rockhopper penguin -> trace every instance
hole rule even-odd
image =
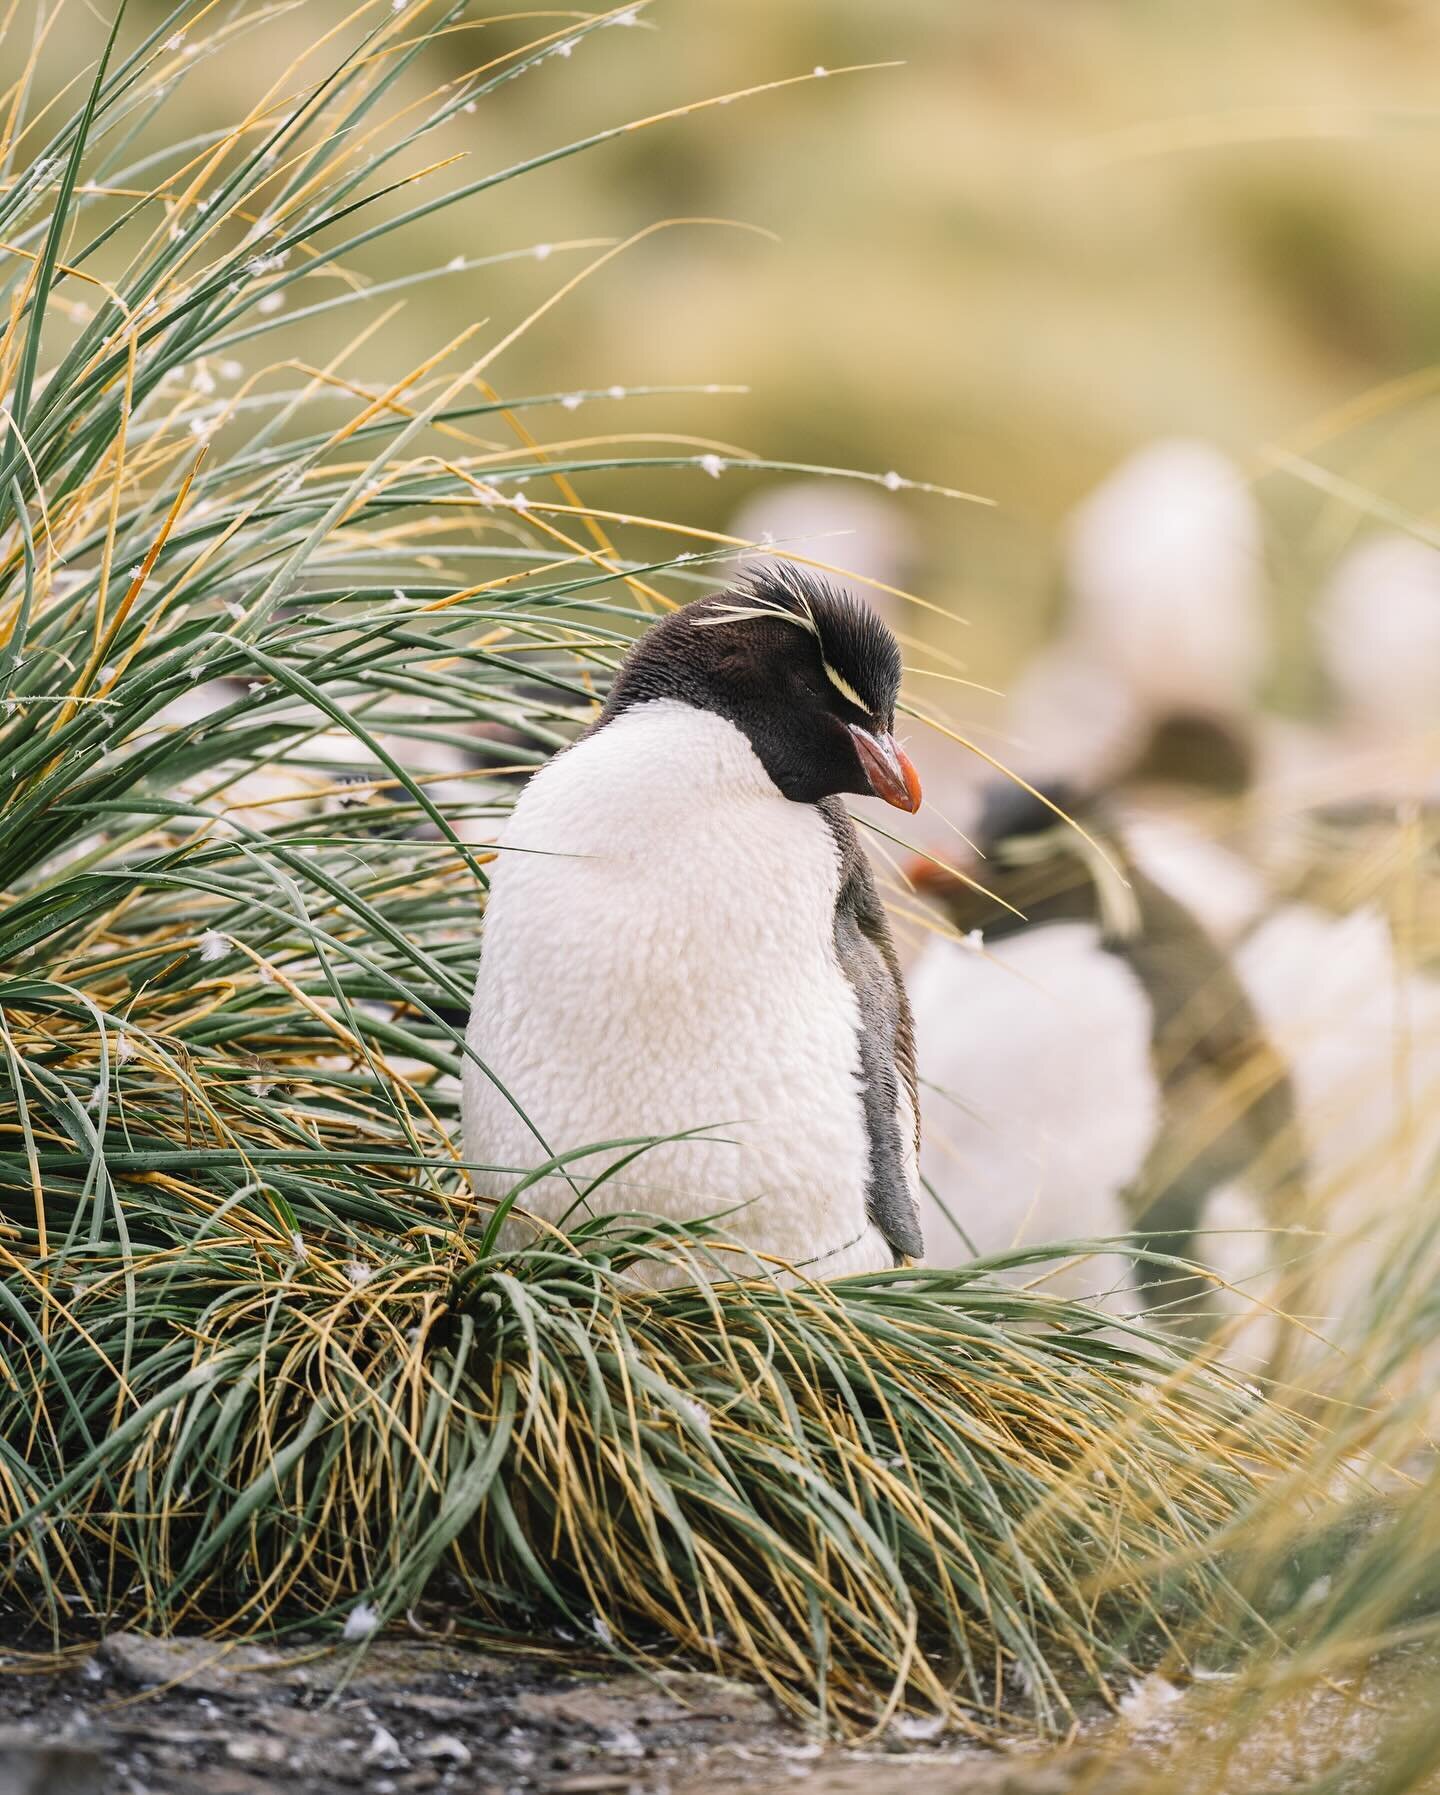
[[[1295,1243],[1266,1232],[1306,1223],[1303,1151],[1288,1072],[1222,951],[1182,904],[1137,865],[1102,801],[1052,786],[1049,797],[1087,830],[1061,823],[1051,805],[1011,784],[988,795],[970,874],[983,891],[927,862],[911,870],[916,886],[939,900],[963,941],[936,939],[919,959],[912,975],[919,1063],[928,1114],[923,1221],[932,1264],[965,1263],[971,1242],[979,1252],[1126,1233],[1162,1254],[1199,1261],[1244,1290],[1271,1289],[1269,1257],[1295,1257]],[[1205,1279],[1144,1260],[1134,1267],[1136,1295],[1187,1334],[1202,1332],[1237,1301]],[[1131,1309],[1124,1266],[1113,1263],[1069,1266],[1045,1288],[1087,1295],[1106,1290],[1115,1308]]]
[[[722,1237],[822,1278],[892,1267],[923,1252],[918,1221],[918,1129],[910,1013],[884,912],[841,794],[876,795],[909,812],[921,802],[917,774],[892,734],[902,659],[892,634],[863,602],[791,567],[768,564],[731,590],[690,604],[654,625],[626,656],[599,719],[530,781],[517,803],[492,874],[464,1082],[465,1150],[478,1196],[503,1198],[523,1171],[584,1146],[665,1137],[588,1191],[629,1149],[598,1150],[526,1188],[523,1207],[550,1222],[641,1210],[689,1221],[723,1216]],[[753,1274],[756,1262],[742,1254],[733,1269]]]
[[[1253,702],[1268,661],[1262,516],[1243,470],[1204,442],[1166,438],[1127,458],[1072,514],[1064,530],[1065,618],[1055,638],[1030,663],[1011,689],[1003,717],[1009,765],[1032,783],[1043,785],[1059,769],[1088,792],[1105,791],[1137,864],[1223,943],[1231,943],[1255,920],[1265,902],[1265,885],[1246,844],[1251,786],[1271,756],[1271,731],[1258,723]]]

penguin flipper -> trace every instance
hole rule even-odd
[[[838,800],[826,799],[819,805],[834,834],[840,854],[841,872],[835,919],[835,944],[840,965],[856,994],[860,1023],[860,1051],[865,1122],[871,1151],[866,1211],[891,1248],[897,1264],[923,1257],[918,1159],[920,1127],[913,1018],[889,924],[870,867],[850,817]]]

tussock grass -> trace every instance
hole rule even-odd
[[[354,1636],[430,1597],[489,1638],[557,1629],[642,1662],[675,1652],[764,1680],[791,1708],[859,1728],[915,1704],[982,1731],[1022,1718],[1057,1731],[1156,1653],[1264,1630],[1222,1556],[1306,1437],[1279,1412],[1213,1370],[1072,1307],[973,1273],[904,1273],[821,1289],[753,1283],[647,1291],[626,1275],[637,1259],[722,1253],[715,1231],[631,1220],[500,1258],[456,1148],[458,1078],[491,840],[522,771],[574,733],[636,628],[696,576],[662,525],[584,505],[570,479],[588,470],[692,466],[729,449],[672,434],[660,455],[609,436],[540,441],[529,421],[561,395],[502,393],[494,362],[545,311],[472,330],[373,381],[350,367],[374,326],[351,311],[447,270],[376,270],[373,251],[396,228],[610,135],[442,187],[433,134],[612,18],[571,21],[417,100],[425,51],[465,7],[371,4],[347,16],[316,5],[313,47],[229,124],[177,144],[163,112],[193,56],[227,55],[287,12],[179,8],[140,38],[111,37],[81,109],[5,113],[0,200],[0,381],[7,403],[0,471],[0,1345],[0,1597],[58,1644],[76,1628],[118,1624],[256,1635],[319,1619]],[[44,41],[21,72],[18,100],[45,85]]]
[[[1080,1697],[1104,1695],[1158,1648],[1238,1625],[1216,1546],[1295,1448],[1243,1398],[1181,1361],[1101,1336],[1088,1312],[963,1274],[918,1272],[787,1291],[763,1282],[642,1292],[624,1273],[638,1258],[697,1256],[703,1241],[644,1222],[596,1227],[508,1260],[479,1254],[415,1205],[408,1235],[370,1254],[332,1229],[297,1254],[250,1197],[207,1202],[189,1181],[189,1201],[125,1219],[164,1221],[170,1244],[78,1247],[63,1291],[10,1282],[11,1386],[4,1403],[12,1588],[57,1636],[79,1616],[120,1616],[142,1626],[271,1633],[299,1614],[346,1622],[362,1598],[393,1618],[431,1592],[470,1627],[503,1635],[554,1631],[643,1660],[673,1653],[761,1679],[790,1706],[857,1726],[908,1702],[989,1730],[1008,1714],[1063,1729]]]

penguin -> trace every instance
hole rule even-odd
[[[1318,658],[1333,701],[1327,725],[1295,732],[1266,846],[1266,868],[1278,896],[1343,918],[1370,905],[1384,914],[1395,937],[1396,958],[1440,974],[1440,552],[1407,536],[1381,534],[1368,537],[1343,557],[1317,598],[1314,624]]]
[[[759,550],[817,562],[831,584],[860,596],[905,645],[927,650],[923,618],[939,609],[928,600],[921,610],[901,596],[913,588],[922,563],[922,542],[898,498],[852,482],[813,478],[768,485],[741,504],[728,527],[729,534],[748,544],[736,560],[741,573]],[[948,817],[953,805],[958,813],[973,783],[974,755],[941,730],[929,730],[925,738],[926,804],[929,815]],[[854,812],[858,821],[887,827],[880,804],[862,798]],[[906,928],[904,910],[892,916],[903,966],[914,931]]]
[[[1347,796],[1440,803],[1440,551],[1410,537],[1385,533],[1365,539],[1340,562],[1319,599],[1316,627],[1321,665],[1336,701],[1331,751],[1346,773]]]
[[[1279,907],[1239,946],[1234,968],[1270,1037],[1288,1059],[1311,1166],[1312,1205],[1316,1234],[1309,1314],[1318,1339],[1347,1345],[1366,1339],[1390,1254],[1399,1249],[1403,1263],[1415,1264],[1414,1240],[1433,1204],[1440,1158],[1440,979],[1405,962],[1383,911],[1371,902],[1338,916],[1308,902]]]
[[[1272,1038],[1287,1057],[1307,1139],[1318,1231],[1313,1322],[1318,1338],[1353,1347],[1371,1338],[1377,1315],[1394,1313],[1397,1269],[1417,1265],[1414,1242],[1433,1201],[1440,1152],[1440,552],[1407,535],[1369,534],[1341,558],[1317,596],[1313,620],[1317,657],[1332,698],[1327,723],[1294,730],[1265,839],[1265,864],[1276,900],[1235,948],[1234,966]]]
[[[892,634],[865,602],[795,568],[763,564],[732,588],[686,605],[649,628],[622,660],[599,718],[526,783],[504,832],[491,874],[462,1091],[465,1155],[479,1199],[501,1200],[531,1171],[520,1199],[530,1218],[560,1226],[605,1214],[642,1212],[714,1225],[739,1251],[705,1273],[752,1275],[777,1263],[811,1279],[890,1269],[919,1258],[918,1124],[911,1017],[890,931],[844,798],[873,795],[908,813],[920,806],[919,777],[893,732],[902,656]],[[535,1238],[534,1220],[506,1227],[507,1245]]]
[[[1123,832],[1128,856],[1145,874],[1185,908],[1221,948],[1231,948],[1262,915],[1269,897],[1267,879],[1253,852],[1249,813],[1262,760],[1254,732],[1234,716],[1178,709],[1157,718],[1142,735],[1134,756],[1106,797]]]
[[[892,628],[899,623],[899,607],[889,589],[907,589],[920,559],[920,545],[903,509],[891,497],[866,486],[831,479],[809,478],[768,485],[745,501],[736,512],[728,533],[752,546],[741,565],[741,573],[755,546],[834,564],[871,589],[867,600]],[[850,581],[832,574],[832,582],[848,588]]]
[[[927,1111],[921,1213],[931,1263],[958,1264],[980,1251],[1124,1234],[1152,1252],[1205,1263],[1228,1283],[1252,1288],[1272,1258],[1269,1231],[1299,1225],[1304,1197],[1304,1155],[1289,1076],[1222,950],[1186,907],[1138,865],[1102,803],[1052,786],[1050,801],[1008,783],[987,793],[968,882],[926,861],[911,869],[917,888],[938,901],[959,937],[935,939],[911,975],[918,1062]],[[1146,1307],[1181,1333],[1203,1336],[1218,1317],[1247,1305],[1207,1278],[1143,1259],[1075,1264],[1056,1274],[1066,1293],[1096,1297],[1112,1311]],[[1253,1231],[1212,1237],[1208,1229]],[[1061,820],[1055,805],[1086,831]]]
[[[1087,792],[1101,791],[1125,826],[1130,855],[1179,901],[1223,944],[1237,940],[1263,910],[1267,887],[1242,836],[1250,790],[1268,758],[1268,739],[1255,718],[1254,698],[1266,661],[1262,520],[1242,470],[1209,444],[1166,438],[1148,445],[1121,463],[1071,514],[1063,538],[1066,618],[1055,640],[1035,656],[1011,691],[1004,716],[1014,770],[1040,784],[1062,764]]]
[[[1261,516],[1244,472],[1224,453],[1201,441],[1173,438],[1152,442],[1123,462],[1071,515],[1065,532],[1065,563],[1075,637],[1136,694],[1149,717],[1175,712],[1246,715],[1267,658],[1263,596],[1264,550]]]

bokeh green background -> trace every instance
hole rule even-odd
[[[1366,428],[1332,429],[1337,411],[1387,382],[1424,372],[1440,349],[1440,6],[1387,0],[655,0],[634,29],[600,32],[489,97],[435,140],[466,163],[435,179],[469,178],[605,126],[809,69],[892,59],[903,65],[795,86],[693,115],[551,165],[386,244],[385,254],[432,262],[571,237],[618,237],[665,218],[731,219],[776,233],[779,241],[714,225],[685,225],[649,238],[572,296],[496,368],[508,391],[651,382],[738,382],[750,392],[587,406],[572,423],[607,431],[689,431],[771,456],[904,473],[993,496],[994,511],[902,494],[919,537],[915,577],[925,594],[973,619],[963,651],[980,678],[1005,680],[1056,607],[1057,528],[1069,507],[1128,450],[1159,434],[1200,434],[1233,452],[1258,481],[1280,633],[1271,689],[1293,704],[1307,699],[1304,599],[1364,516],[1272,464],[1274,445],[1300,450],[1419,519],[1435,506],[1437,413],[1423,386],[1386,401]],[[480,315],[505,329],[579,264],[559,256],[431,284],[355,363],[391,362],[387,336],[422,350]],[[409,98],[574,13],[505,21],[479,5],[405,80]],[[645,496],[652,512],[723,529],[754,477],[657,471]],[[199,125],[223,115],[241,47],[192,75],[175,97]],[[286,20],[298,52],[345,11],[311,0]],[[605,501],[604,477],[585,482],[586,496]]]

